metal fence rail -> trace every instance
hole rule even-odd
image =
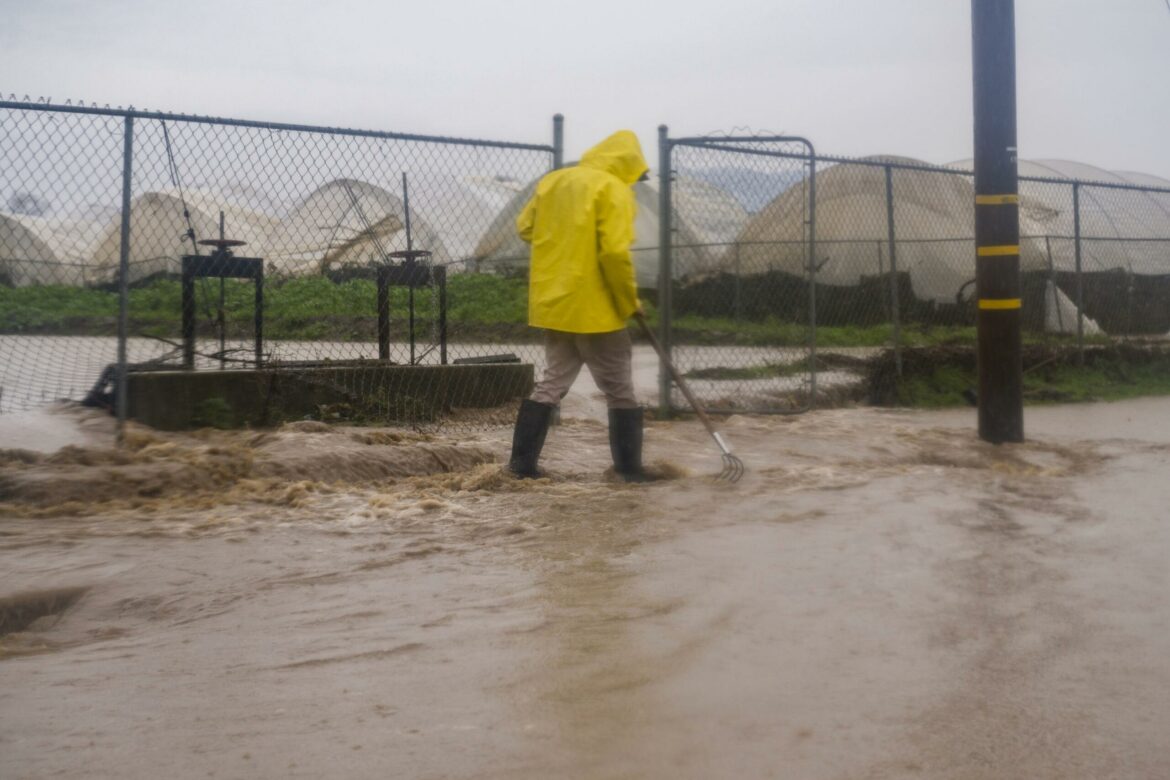
[[[543,359],[524,323],[525,292],[522,280],[462,272],[511,228],[496,218],[561,158],[561,118],[554,120],[554,144],[518,143],[8,101],[0,105],[0,412],[28,409],[54,399],[82,400],[108,366],[189,368],[280,367],[310,381],[337,384],[352,408],[322,411],[334,415],[388,414],[404,423],[431,423],[439,412],[456,412],[453,424],[477,424],[475,414],[428,407],[424,386],[389,410],[376,368],[387,363],[429,365],[511,355],[532,363]],[[231,247],[207,245],[220,238],[245,242]],[[504,410],[486,410],[481,415],[509,416]]]

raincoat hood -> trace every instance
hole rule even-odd
[[[649,168],[643,155],[639,141],[635,133],[629,130],[619,130],[585,152],[580,161],[579,165],[601,170],[614,175],[626,184],[633,185]]]

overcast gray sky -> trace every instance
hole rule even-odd
[[[860,155],[891,152],[940,163],[971,156],[970,0],[594,0],[585,3],[556,0],[425,0],[366,2],[355,0],[0,0],[0,93],[12,93],[244,118],[546,142],[552,113],[564,112],[570,158],[618,126],[635,129],[653,159],[656,126],[665,121],[677,135],[743,128],[805,134],[825,153]],[[1165,0],[1016,0],[1020,156],[1065,158],[1170,177],[1170,11]]]

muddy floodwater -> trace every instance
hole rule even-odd
[[[59,409],[54,454],[4,448],[0,474],[0,776],[7,778],[321,778],[1170,778],[1170,399],[1121,403],[1028,409],[1027,444],[995,447],[977,441],[973,413],[840,409],[792,417],[733,417],[720,423],[750,470],[738,485],[717,483],[718,454],[695,421],[648,424],[646,454],[669,479],[643,487],[608,481],[605,429],[596,419],[567,417],[548,437],[545,481],[517,482],[500,473],[510,431],[460,437],[297,423],[275,431],[164,435],[133,428],[126,452],[111,454],[107,419]]]

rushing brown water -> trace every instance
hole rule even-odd
[[[409,433],[296,424],[274,432],[168,435],[135,430],[128,453],[104,450],[101,430],[52,456],[7,451],[0,473],[0,606],[8,617],[0,641],[0,775],[7,777],[453,777],[1170,778],[1170,526],[1167,521],[1170,400],[1028,410],[1029,443],[995,448],[975,439],[971,412],[923,413],[852,409],[788,418],[731,418],[722,426],[751,470],[737,486],[714,482],[718,453],[695,422],[650,423],[646,456],[673,478],[643,487],[608,481],[605,429],[594,421],[569,421],[549,435],[546,481],[518,482],[501,473],[507,430],[457,442]]]

